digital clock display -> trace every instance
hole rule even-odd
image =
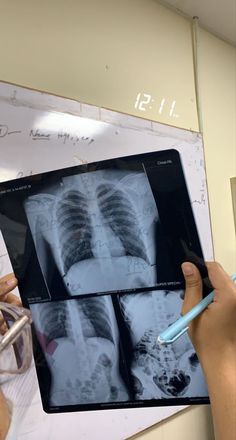
[[[180,115],[175,112],[176,106],[176,99],[171,101],[163,97],[161,100],[157,100],[153,98],[151,94],[150,94],[139,92],[136,97],[134,105],[134,108],[143,112],[157,108],[156,109],[157,113],[162,114],[166,113],[170,116],[168,117],[178,118]]]

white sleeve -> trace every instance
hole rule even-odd
[[[13,406],[9,400],[7,398],[7,402],[11,412],[11,420],[10,427],[9,429],[5,440],[17,440],[16,422],[15,417],[15,412],[13,408]]]
[[[11,424],[5,440],[17,440],[17,434],[13,423],[11,421]]]

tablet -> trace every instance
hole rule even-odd
[[[180,265],[185,261],[191,261],[198,265],[204,279],[206,272],[203,255],[179,154],[176,150],[162,151],[113,159],[44,173],[0,184],[0,226],[19,285],[23,304],[31,309],[34,325],[34,354],[43,407],[46,412],[58,412],[148,406],[181,405],[209,402],[206,384],[196,355],[187,334],[170,346],[159,346],[156,342],[157,335],[178,318],[182,306],[184,285]],[[205,283],[204,296],[212,289]]]

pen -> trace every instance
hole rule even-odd
[[[214,297],[214,290],[202,300],[199,303],[183,316],[182,316],[158,336],[157,342],[161,344],[169,344],[175,341],[189,329],[188,324],[197,316],[213,301]],[[236,274],[231,277],[232,281],[236,281]]]

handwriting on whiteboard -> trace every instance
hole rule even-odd
[[[205,205],[206,203],[206,198],[204,193],[202,191],[200,199],[196,199],[192,201],[192,204],[196,203],[200,205]]]
[[[58,140],[64,144],[69,143],[76,145],[80,143],[85,143],[90,146],[95,140],[93,137],[76,134],[72,134],[66,131],[52,132],[49,131],[47,132],[36,128],[28,130],[24,133],[30,137],[32,141],[43,141]],[[22,130],[9,130],[8,126],[4,124],[0,124],[0,139],[10,135],[17,134],[23,134]]]
[[[23,132],[20,130],[9,131],[8,126],[6,125],[0,124],[0,138],[2,138],[6,136],[7,135],[17,134]]]

